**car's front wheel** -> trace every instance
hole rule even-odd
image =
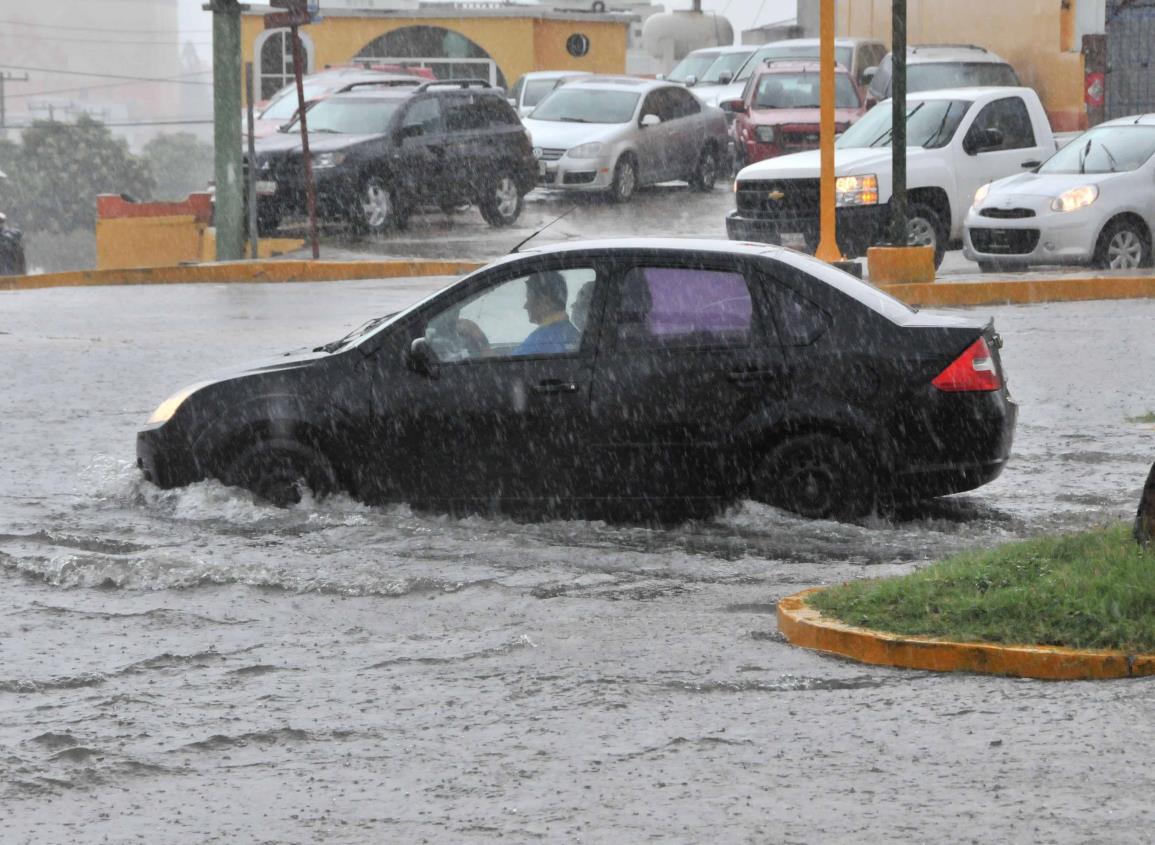
[[[875,507],[877,496],[875,482],[863,460],[847,442],[831,435],[817,433],[790,438],[773,449],[755,475],[752,492],[753,498],[809,518],[854,518],[870,513]]]
[[[275,439],[256,442],[242,451],[225,471],[223,480],[227,484],[248,489],[262,499],[278,507],[285,507],[300,502],[306,490],[316,497],[326,496],[337,489],[336,477],[331,465],[320,453],[306,445],[293,440]]]
[[[691,187],[699,191],[706,192],[712,190],[717,179],[719,166],[718,156],[713,146],[710,145],[703,149],[694,172],[688,180]]]
[[[1129,219],[1117,219],[1108,224],[1101,235],[1097,244],[1094,259],[1095,266],[1102,269],[1135,269],[1151,266],[1152,250],[1150,235],[1142,225]]]
[[[624,203],[629,201],[636,191],[638,178],[637,173],[637,166],[632,156],[628,155],[623,155],[616,164],[610,190],[610,198],[617,203]]]
[[[375,234],[381,233],[391,228],[401,228],[404,224],[405,218],[395,192],[379,177],[368,177],[362,184],[349,209],[350,220],[357,229]]]
[[[908,246],[930,246],[934,248],[934,265],[936,269],[941,265],[945,254],[946,245],[949,235],[938,213],[930,206],[920,203],[912,203],[907,209],[907,224]]]
[[[485,189],[478,203],[479,209],[483,217],[488,224],[495,227],[509,226],[517,220],[522,210],[524,200],[515,180],[507,174],[501,174],[496,177]]]

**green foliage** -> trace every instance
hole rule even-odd
[[[1149,412],[1142,415],[1127,418],[1128,422],[1137,423],[1155,423],[1155,412]]]
[[[988,551],[959,555],[902,578],[845,584],[812,596],[809,602],[823,613],[848,624],[896,633],[962,641],[1065,646],[1075,648],[1107,648],[1155,654],[1155,556],[1143,552],[1131,537],[1129,524],[1119,524],[1079,534],[1030,540]]]
[[[158,135],[145,144],[142,156],[157,184],[152,194],[152,199],[173,201],[184,200],[189,193],[205,191],[214,171],[214,154],[212,145],[201,142],[192,133],[183,132]]]
[[[36,121],[23,132],[20,144],[6,143],[0,146],[0,168],[10,177],[0,189],[0,203],[14,223],[28,231],[58,233],[95,227],[95,197],[102,193],[125,193],[144,200],[151,193],[154,181],[145,163],[130,152],[126,141],[114,137],[107,127],[86,115],[74,122]]]

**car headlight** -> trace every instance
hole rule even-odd
[[[775,130],[773,126],[764,126],[760,125],[755,127],[755,137],[758,142],[767,144],[775,142]]]
[[[345,153],[338,152],[322,152],[314,155],[312,162],[314,169],[323,169],[336,167],[342,163],[346,157]]]
[[[566,153],[567,157],[578,159],[589,159],[596,158],[602,155],[604,148],[604,144],[597,142],[591,142],[576,146],[570,149]]]
[[[1058,212],[1067,212],[1079,209],[1089,205],[1095,201],[1099,195],[1099,188],[1094,185],[1085,185],[1066,191],[1051,202],[1051,210]]]
[[[991,183],[987,183],[979,187],[975,194],[973,201],[972,206],[976,208],[983,202],[990,192]]]
[[[199,383],[185,387],[166,399],[161,403],[147,420],[147,424],[156,424],[168,422],[185,400],[205,384]]]
[[[836,206],[846,206],[876,205],[879,200],[877,175],[871,174],[867,175],[838,177],[835,184],[836,190]]]

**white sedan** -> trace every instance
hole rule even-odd
[[[1109,121],[1083,133],[1034,170],[997,180],[979,188],[965,222],[964,253],[985,272],[1005,268],[1049,264],[1088,264],[1107,269],[1133,269],[1152,265],[1152,235],[1155,219],[1155,115],[1140,115]]]

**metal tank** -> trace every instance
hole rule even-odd
[[[645,20],[642,30],[642,46],[645,52],[657,59],[663,73],[668,71],[689,52],[706,47],[731,45],[734,40],[734,29],[727,19],[714,13],[703,13],[700,9],[700,0],[695,0],[693,10],[654,14]]]

